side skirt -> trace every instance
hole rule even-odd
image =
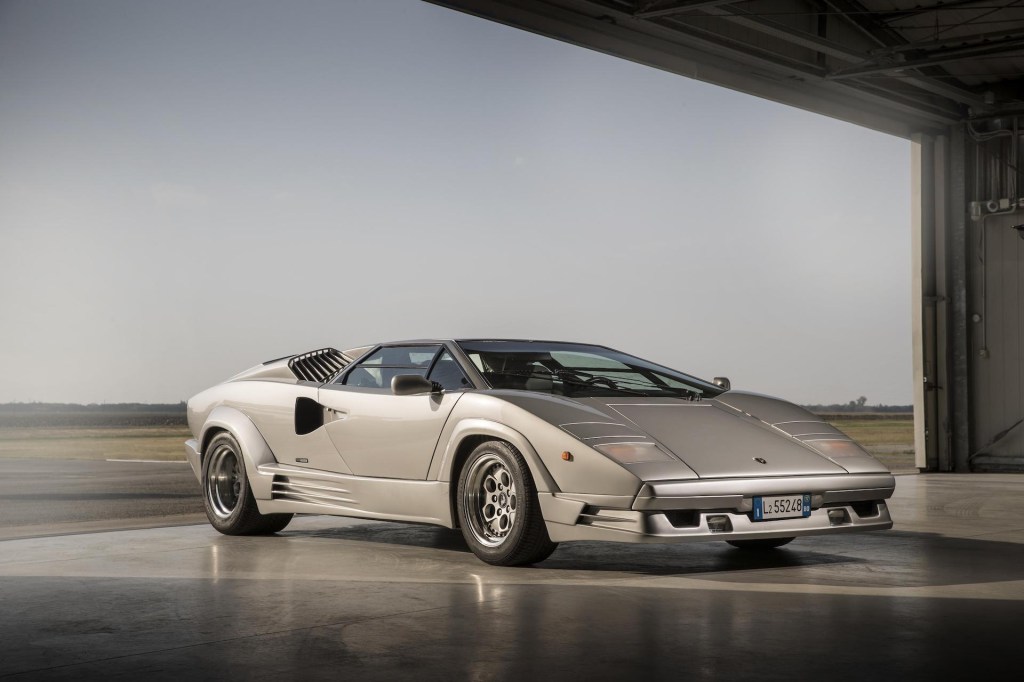
[[[364,477],[319,471],[279,464],[264,464],[257,467],[257,474],[270,490],[270,499],[256,499],[260,513],[266,514],[281,513],[321,514],[430,524],[454,528],[449,505],[449,483],[441,481],[417,481]]]

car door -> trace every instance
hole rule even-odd
[[[433,453],[442,429],[454,406],[470,383],[446,349],[438,344],[381,347],[356,363],[339,378],[337,383],[325,385],[319,390],[319,401],[326,409],[325,427],[332,443],[352,473],[359,476],[425,480]],[[391,378],[401,374],[418,374],[440,383],[445,388],[441,392],[397,396],[390,391]]]

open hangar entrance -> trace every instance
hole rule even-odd
[[[427,0],[434,3],[657,68],[787,104],[912,140],[913,329],[915,445],[915,466],[928,471],[1024,471],[1024,194],[1020,191],[1024,173],[1024,4],[1010,0],[584,0]]]

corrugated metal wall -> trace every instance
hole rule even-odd
[[[913,178],[914,294],[922,303],[914,318],[915,442],[917,467],[932,471],[1024,471],[1024,214],[1024,134],[1024,117],[1006,117],[950,127],[948,135],[914,137]]]
[[[968,138],[968,191],[973,194],[972,218],[967,225],[969,386],[970,390],[969,468],[974,471],[1024,471],[1024,226],[1024,211],[1020,210],[1021,137],[1014,121],[1000,121],[997,128],[1011,134],[977,133]]]
[[[1024,231],[1012,228],[1024,222],[1024,215],[1017,214],[987,217],[983,225],[975,221],[969,227],[969,262],[971,266],[970,345],[971,407],[970,462],[972,470],[1024,469],[1024,335],[1024,238]]]

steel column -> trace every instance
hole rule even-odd
[[[964,124],[952,127],[949,172],[949,235],[948,252],[950,267],[950,283],[952,297],[950,309],[951,380],[950,385],[952,446],[951,451],[951,461],[943,462],[942,470],[969,472],[968,458],[970,453],[969,347],[968,324],[967,210],[966,163],[967,142]]]
[[[949,284],[949,185],[949,136],[937,136],[933,149],[934,221],[935,305],[935,327],[932,333],[933,350],[931,371],[934,377],[930,384],[930,390],[927,396],[931,398],[931,412],[926,412],[926,427],[932,436],[931,442],[934,446],[934,453],[929,449],[927,466],[930,471],[948,470],[951,466],[943,466],[944,462],[952,462],[952,448],[950,422],[951,398],[951,355],[949,314],[951,303]]]
[[[935,379],[933,368],[934,358],[935,303],[934,280],[934,178],[933,137],[916,133],[911,140],[911,236],[912,314],[913,396],[915,465],[922,470],[929,469],[929,454],[934,455],[934,420],[932,416],[930,393],[934,393],[931,385]]]
[[[925,272],[927,261],[923,246],[925,239],[924,233],[928,230],[927,205],[929,199],[927,161],[927,153],[931,144],[930,137],[914,133],[911,139],[911,220],[912,326],[913,402],[915,467],[922,468],[926,467],[925,386],[927,380],[924,346],[924,319],[928,305],[925,299]]]
[[[950,300],[948,293],[949,267],[947,241],[947,211],[948,137],[919,134],[912,137],[911,155],[912,229],[912,277],[913,390],[915,453],[915,466],[924,471],[949,471],[955,466],[951,456],[949,419],[950,377],[951,356],[948,351],[948,315]]]

